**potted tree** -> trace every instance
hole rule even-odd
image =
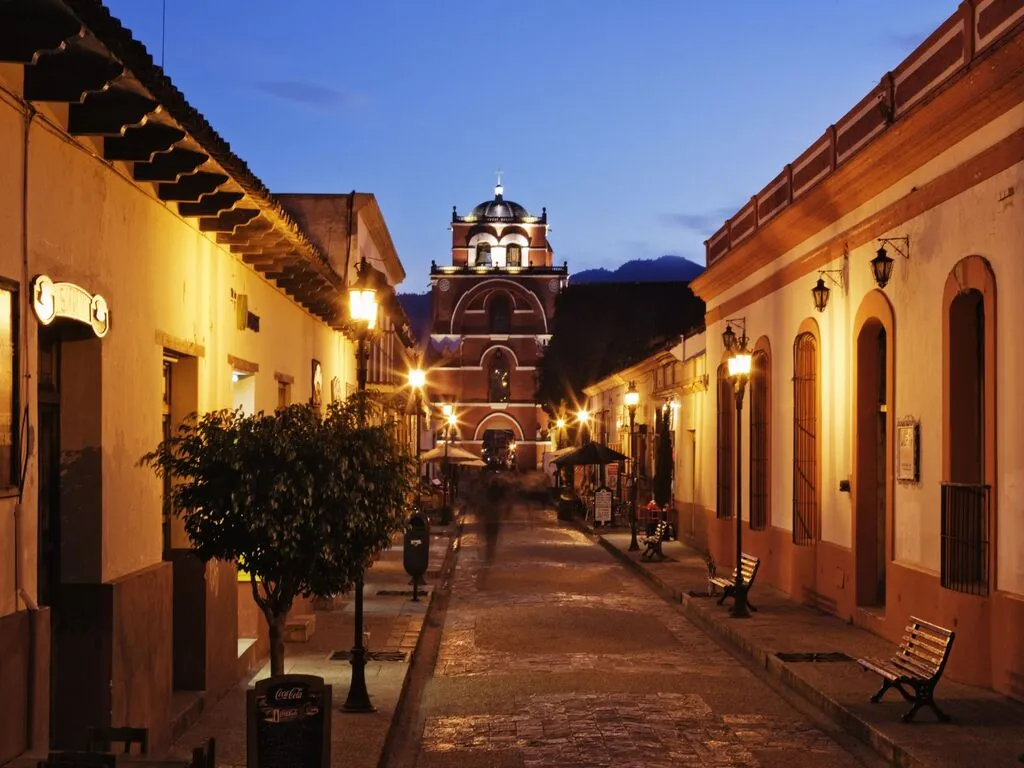
[[[290,405],[271,414],[221,410],[187,418],[173,435],[141,459],[161,476],[170,476],[172,502],[198,557],[205,561],[214,558],[234,562],[251,574],[252,596],[269,625],[271,675],[283,674],[285,620],[296,596],[328,597],[348,590],[404,525],[403,503],[415,477],[414,464],[393,425],[385,420],[366,423],[366,393],[357,393],[343,403],[331,403],[323,414],[315,405]]]

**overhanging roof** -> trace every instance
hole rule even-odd
[[[1,0],[0,5],[0,61],[24,65],[24,99],[29,102],[53,102],[69,104],[66,131],[73,137],[99,137],[104,160],[127,163],[136,183],[153,185],[156,198],[176,207],[181,217],[197,220],[199,230],[215,234],[217,240],[313,314],[338,329],[346,314],[345,282],[276,199],[200,113],[190,105],[138,40],[97,0]]]

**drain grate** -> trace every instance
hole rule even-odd
[[[402,651],[366,651],[366,657],[368,661],[380,661],[403,662],[407,660],[407,653]],[[332,653],[330,657],[331,661],[349,661],[351,657],[351,650],[340,650]]]
[[[844,653],[840,652],[779,652],[775,654],[781,661],[789,663],[796,662],[840,662],[853,661],[853,659]]]
[[[379,596],[389,596],[412,597],[414,592],[411,590],[378,590],[376,594]],[[422,588],[417,593],[419,597],[424,597],[429,596],[431,590]]]

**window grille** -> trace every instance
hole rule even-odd
[[[768,519],[768,485],[769,469],[768,446],[768,356],[764,351],[758,351],[753,354],[750,384],[750,529],[759,530],[766,528]]]
[[[798,336],[794,345],[794,436],[793,511],[793,542],[799,545],[808,545],[820,540],[820,512],[817,490],[817,362],[817,341],[812,333],[803,333]]]
[[[989,595],[989,541],[991,525],[988,485],[953,483],[942,483],[941,562],[940,582],[942,587],[954,591],[983,596]]]
[[[718,370],[718,454],[717,477],[717,517],[721,519],[731,519],[735,506],[733,492],[733,435],[735,427],[735,405],[733,384],[727,373],[727,367],[724,363]]]

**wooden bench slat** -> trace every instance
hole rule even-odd
[[[902,647],[906,655],[937,665],[941,664],[944,653],[928,647],[925,647],[915,643],[904,643]]]
[[[891,662],[893,667],[899,669],[904,670],[903,674],[912,678],[927,680],[935,676],[938,671],[938,666],[926,666],[915,663],[911,660],[897,656]]]
[[[951,638],[955,635],[953,631],[926,621],[917,617],[911,616],[909,620],[910,622],[920,628],[927,629],[935,634],[945,638]]]
[[[943,649],[949,643],[949,638],[939,636],[926,632],[908,627],[903,634],[904,639],[912,639],[916,641],[930,645],[937,649]]]

